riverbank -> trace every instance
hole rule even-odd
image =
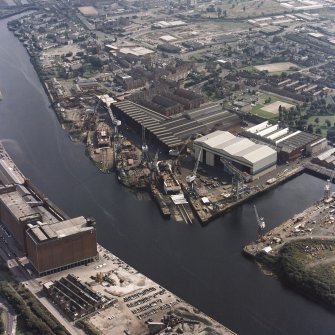
[[[309,298],[334,309],[335,303],[333,296],[335,292],[335,273],[334,269],[335,263],[335,218],[333,215],[335,206],[334,195],[328,198],[320,200],[310,207],[271,230],[261,235],[258,240],[244,247],[243,252],[245,256],[252,259],[271,270],[285,284]]]
[[[6,28],[6,22],[1,22],[0,42],[8,48],[0,48],[0,88],[6,97],[1,104],[0,135],[6,148],[25,175],[35,182],[40,190],[72,216],[84,215],[95,217],[98,223],[98,238],[99,244],[166,288],[239,334],[254,335],[276,335],[309,333],[321,335],[328,335],[333,330],[334,316],[319,306],[289,291],[277,281],[262,275],[258,268],[243,258],[240,253],[242,246],[255,238],[258,231],[251,205],[256,204],[260,214],[266,218],[269,228],[274,226],[307,207],[321,197],[324,181],[305,173],[233,210],[204,228],[198,225],[186,225],[164,220],[150,199],[141,194],[136,194],[118,184],[113,174],[101,174],[85,155],[84,145],[71,143],[67,133],[59,125],[25,51],[20,43]]]
[[[177,330],[181,323],[198,325],[197,327],[188,329],[189,333],[195,335],[209,327],[212,332],[224,335],[234,335],[232,331],[213,320],[161,286],[140,273],[97,243],[98,254],[93,262],[86,262],[85,266],[79,266],[73,267],[73,263],[64,263],[61,271],[57,271],[53,274],[39,277],[35,272],[36,263],[30,263],[31,257],[30,251],[26,251],[27,255],[18,256],[22,247],[16,248],[15,241],[6,244],[8,258],[15,255],[15,260],[10,260],[11,267],[19,268],[29,279],[29,287],[39,287],[39,289],[30,291],[36,296],[43,295],[45,290],[49,295],[48,286],[70,274],[92,288],[90,295],[99,294],[107,299],[104,300],[110,302],[95,307],[89,316],[89,321],[105,335],[117,329],[119,333],[128,328],[132,334],[139,335],[149,332],[152,318],[159,322],[162,318],[171,317],[172,313],[176,315],[174,323]],[[22,189],[26,188],[25,195],[29,194],[36,195],[36,199],[26,202],[27,207],[43,206],[43,211],[51,214],[42,219],[45,225],[50,224],[50,231],[52,231],[52,222],[56,225],[64,221],[71,221],[68,216],[63,214],[62,210],[49,201],[31,182],[26,179],[3,148],[1,148],[1,158],[0,181],[2,185],[13,184],[13,193],[15,188]],[[65,293],[63,298],[71,296],[69,300],[76,313],[66,307],[63,311],[68,318],[64,318],[62,323],[67,323],[71,320],[77,320],[82,314],[86,315],[92,300],[84,301],[71,291]],[[13,239],[17,238],[10,225],[8,217],[2,222],[13,235]],[[62,234],[58,235],[54,232],[52,238],[56,240],[65,237],[64,229]],[[160,324],[160,330],[166,329],[170,326],[169,322]],[[18,197],[25,203],[24,196],[17,192]],[[68,239],[73,239],[72,235],[67,231]],[[44,243],[50,235],[43,235]],[[50,299],[51,304],[59,295]],[[2,207],[0,216],[5,212]],[[112,320],[108,326],[106,320]],[[31,223],[29,228],[33,228],[34,223]],[[83,263],[77,259],[77,264]],[[56,303],[55,307],[62,305]],[[17,281],[22,278],[17,276]],[[39,221],[39,226],[43,223]],[[113,313],[113,317],[109,316]]]

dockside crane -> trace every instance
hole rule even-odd
[[[154,158],[150,165],[151,172],[152,178],[153,181],[157,176],[158,168],[157,166],[159,153],[159,149],[158,148],[155,154]]]
[[[262,232],[265,228],[266,225],[265,224],[264,218],[259,216],[258,213],[256,206],[255,204],[254,207],[253,205],[258,227],[259,236],[262,236]]]
[[[239,200],[244,189],[244,182],[246,182],[250,180],[250,176],[243,172],[233,165],[231,161],[228,160],[221,157],[220,159],[221,161],[224,165],[228,173],[232,174],[232,181],[234,200]]]
[[[146,143],[145,132],[145,128],[142,124],[142,154],[143,155],[142,158],[143,162],[145,161],[149,162],[150,161],[148,153],[148,145]]]
[[[198,169],[200,160],[202,153],[202,148],[200,148],[200,149],[197,160],[196,160],[194,168],[191,175],[189,175],[186,177],[186,181],[189,186],[190,193],[194,194],[195,193],[195,189],[194,184],[196,178],[196,174]]]
[[[330,198],[331,196],[331,187],[334,177],[335,171],[335,167],[331,174],[329,179],[327,179],[327,181],[324,187],[324,199],[326,200]]]
[[[187,145],[189,142],[192,136],[191,134],[186,140],[182,146],[179,150],[175,149],[173,149],[169,150],[169,155],[173,157],[176,157],[177,160],[178,158],[184,150]]]

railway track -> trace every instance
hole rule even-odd
[[[183,219],[186,223],[191,224],[193,223],[192,219],[189,214],[187,210],[184,205],[185,204],[181,204],[177,205],[177,207]]]

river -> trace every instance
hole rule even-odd
[[[29,178],[54,202],[71,216],[84,215],[96,217],[99,243],[140,271],[239,334],[305,334],[332,334],[334,327],[334,315],[325,309],[284,287],[276,279],[264,275],[256,265],[241,255],[242,247],[257,237],[257,229],[252,206],[256,204],[261,215],[265,217],[268,229],[307,207],[322,196],[324,181],[306,174],[300,176],[266,193],[212,222],[207,226],[179,224],[162,218],[156,206],[146,197],[140,199],[133,193],[119,185],[113,174],[107,175],[100,173],[86,156],[84,146],[70,141],[66,132],[61,128],[24,48],[6,27],[7,19],[0,22],[0,89],[4,99],[0,103],[0,138],[5,147],[24,174]]]

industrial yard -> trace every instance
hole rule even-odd
[[[2,245],[7,252],[5,259],[15,275],[29,287],[36,295],[46,297],[58,311],[66,318],[66,322],[73,322],[74,326],[97,329],[102,334],[117,332],[129,334],[164,334],[166,330],[182,331],[188,334],[210,333],[225,334],[234,334],[233,332],[213,320],[128,265],[96,242],[95,221],[91,218],[78,217],[70,219],[59,209],[45,198],[22,174],[1,146],[0,156],[1,204],[0,209],[1,227],[10,241],[3,237],[6,246]],[[20,224],[21,230],[15,227]]]
[[[87,155],[101,173],[114,175],[118,182],[138,195],[147,191],[168,225],[173,222],[188,225],[205,225],[234,208],[304,172],[326,178],[324,199],[270,231],[266,231],[266,223],[255,206],[254,210],[259,230],[259,240],[245,247],[245,253],[270,267],[288,253],[297,253],[303,264],[303,277],[310,278],[309,268],[333,263],[333,246],[335,207],[331,186],[334,178],[335,160],[335,77],[334,2],[326,0],[282,0],[227,2],[198,0],[133,2],[79,1],[0,0],[0,18],[28,12],[8,21],[7,27],[25,48],[59,121],[71,140],[83,144]],[[0,147],[0,218],[4,234],[14,238],[6,243],[13,267],[25,274],[29,288],[47,300],[78,334],[88,329],[103,334],[233,334],[229,330],[135,270],[97,243],[96,223],[93,218],[80,216],[71,219],[53,204],[19,171],[4,150]],[[5,89],[0,99],[7,99]]]
[[[98,249],[100,257],[99,261],[87,266],[69,270],[55,275],[43,277],[39,282],[50,292],[52,283],[70,275],[74,277],[106,300],[101,309],[88,314],[85,320],[96,327],[102,334],[121,333],[126,332],[130,334],[165,334],[163,330],[170,326],[172,331],[182,330],[184,334],[197,334],[201,333],[208,334],[215,332],[217,334],[235,334],[223,327],[173,294],[141,274],[105,249],[99,245]],[[61,300],[66,296],[59,292],[57,298],[53,298],[56,305],[62,305]],[[73,319],[70,315],[75,315],[72,313],[67,316]]]

